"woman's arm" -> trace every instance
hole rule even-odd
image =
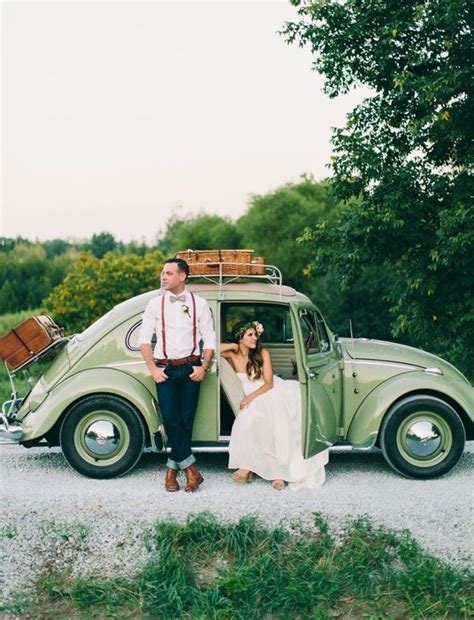
[[[241,409],[247,406],[258,396],[263,394],[267,392],[273,388],[273,372],[271,358],[270,354],[267,349],[262,349],[261,353],[263,361],[262,376],[264,384],[246,396],[241,400],[240,407]]]
[[[220,346],[220,355],[229,360],[232,354],[233,353],[237,353],[238,351],[238,344],[234,343],[221,343]]]

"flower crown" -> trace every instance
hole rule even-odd
[[[236,339],[240,340],[248,329],[252,328],[255,329],[256,334],[259,339],[264,330],[263,326],[260,322],[256,321],[250,321],[241,326],[235,334]]]

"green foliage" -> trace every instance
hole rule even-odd
[[[230,249],[242,247],[240,236],[235,225],[229,218],[202,213],[195,216],[180,217],[176,212],[167,220],[165,230],[156,247],[166,255],[171,255],[181,250],[192,249],[196,250],[209,249]]]
[[[42,242],[33,242],[19,237],[15,239],[0,237],[0,314],[14,312],[38,306],[65,277],[71,270],[81,251],[89,251],[99,258],[103,257],[106,252],[113,251],[118,254],[137,254],[142,256],[151,251],[144,242],[140,243],[133,241],[127,244],[119,243],[110,233],[104,232],[92,236],[91,240],[74,243],[60,239],[54,239]]]
[[[44,298],[58,283],[62,281],[66,274],[71,268],[75,257],[74,250],[70,250],[67,254],[54,255],[49,247],[50,254],[42,244],[23,242],[11,244],[5,251],[0,252],[0,314],[18,311],[39,306]]]
[[[302,235],[306,227],[313,228],[325,220],[333,218],[337,203],[327,182],[315,182],[312,177],[303,176],[300,183],[287,185],[277,188],[274,192],[264,195],[252,197],[248,210],[237,222],[237,228],[241,235],[244,246],[255,250],[256,255],[264,255],[268,262],[277,266],[281,269],[286,283],[304,291],[309,289],[310,283],[304,276],[304,269],[312,260],[314,251],[311,247],[298,245],[296,239]]]
[[[102,233],[93,234],[91,241],[89,245],[91,251],[94,256],[99,259],[104,257],[106,253],[115,251],[119,246],[119,245],[112,234],[107,232],[100,232]]]
[[[208,513],[189,516],[185,525],[172,520],[156,523],[148,560],[138,575],[126,578],[97,576],[72,579],[66,574],[39,579],[33,614],[41,614],[43,606],[53,611],[54,604],[69,605],[70,616],[78,611],[98,617],[217,618],[253,619],[272,618],[391,617],[403,618],[448,617],[468,619],[474,612],[472,574],[466,570],[453,568],[423,551],[408,532],[396,533],[373,525],[367,517],[358,517],[334,538],[323,515],[315,513],[313,529],[291,522],[288,527],[266,528],[256,517],[246,516],[234,524],[222,523]],[[24,617],[30,617],[28,605],[20,592],[18,600],[8,604],[10,610],[22,608]]]
[[[391,304],[387,300],[389,292],[395,284],[396,276],[383,268],[375,266],[366,268],[356,280],[348,287],[342,287],[339,274],[334,270],[329,270],[323,278],[312,278],[311,287],[308,293],[311,299],[317,304],[334,333],[344,336],[350,336],[349,318],[351,319],[354,337],[368,337],[383,340],[394,340],[390,325],[393,319],[390,309]]]
[[[109,252],[101,260],[87,253],[82,253],[71,271],[60,285],[55,288],[44,302],[56,322],[70,332],[81,331],[117,304],[144,292],[159,288],[160,273],[165,260],[161,252],[152,252],[143,257],[134,254],[118,255]]]
[[[474,239],[474,211],[471,206],[472,180],[468,168],[473,156],[470,41],[469,4],[466,0],[411,1],[394,4],[379,0],[366,4],[357,0],[317,2],[309,0],[294,0],[301,21],[287,24],[284,33],[288,41],[310,46],[314,59],[314,69],[326,76],[325,90],[332,97],[345,93],[358,84],[366,84],[374,92],[348,115],[346,126],[334,132],[333,185],[337,195],[348,202],[338,220],[330,225],[317,225],[306,239],[315,252],[314,266],[318,271],[331,266],[337,270],[342,285],[348,286],[358,278],[362,270],[373,265],[385,267],[396,279],[386,294],[396,318],[392,325],[395,336],[408,338],[415,344],[445,356],[473,377],[474,307],[473,282],[471,274]]]

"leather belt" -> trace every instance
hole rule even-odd
[[[179,366],[194,362],[201,361],[199,356],[192,355],[187,357],[175,359],[154,359],[155,364],[162,366],[166,366],[168,365],[175,366]]]

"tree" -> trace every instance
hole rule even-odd
[[[94,256],[100,259],[108,252],[112,252],[118,249],[118,244],[114,237],[111,233],[106,232],[102,232],[93,234],[90,244],[90,248]]]
[[[107,253],[101,260],[88,253],[82,253],[71,271],[60,285],[56,287],[44,301],[44,305],[58,323],[70,332],[81,331],[117,304],[141,293],[158,288],[160,284],[160,275],[164,262],[164,256],[159,252],[152,252],[142,257],[134,254],[118,255]]]
[[[71,243],[67,241],[60,239],[54,239],[50,240],[45,240],[42,244],[47,254],[47,257],[50,258],[63,255],[67,253],[72,247]]]
[[[167,220],[165,232],[157,244],[158,249],[165,254],[169,255],[181,250],[192,249],[197,250],[218,248],[223,249],[231,249],[241,247],[240,235],[235,225],[230,218],[202,213],[195,216],[185,216],[181,218],[175,213]]]
[[[300,183],[283,185],[270,194],[253,196],[246,212],[237,222],[237,229],[241,235],[244,246],[255,250],[256,255],[263,255],[269,263],[276,265],[281,269],[286,283],[307,291],[312,284],[304,275],[305,268],[312,260],[314,252],[312,247],[299,245],[296,239],[304,233],[306,227],[313,228],[324,220],[333,216],[337,203],[330,188],[326,182],[315,182],[311,176],[303,176]]]
[[[298,8],[299,21],[287,24],[284,31],[287,41],[310,46],[314,59],[314,68],[326,77],[325,90],[332,98],[364,83],[373,93],[349,114],[346,126],[334,132],[333,183],[336,195],[347,203],[334,225],[317,225],[306,238],[315,253],[314,268],[325,269],[328,265],[337,269],[343,285],[347,286],[359,276],[361,269],[374,265],[384,266],[397,276],[387,295],[395,317],[392,328],[394,334],[443,355],[473,375],[474,311],[472,264],[474,233],[474,212],[471,206],[472,180],[468,167],[473,155],[473,110],[471,96],[471,69],[469,7],[467,0],[409,0],[399,3],[383,0],[365,3],[358,0],[314,2],[307,0],[292,0]]]
[[[3,282],[3,283],[0,289],[0,314],[4,314],[10,312],[16,311],[18,304],[18,302],[15,291],[10,282],[7,280]]]

